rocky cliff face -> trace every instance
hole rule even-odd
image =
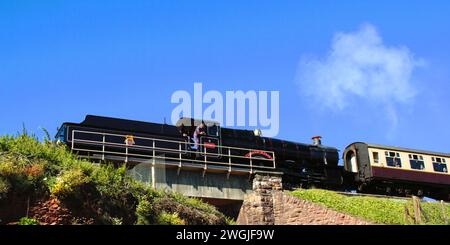
[[[296,198],[282,191],[281,177],[256,175],[253,184],[254,192],[245,199],[241,208],[237,221],[238,224],[247,225],[358,225],[369,224],[368,222],[351,216],[328,209],[318,204]]]

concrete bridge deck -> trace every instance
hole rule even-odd
[[[247,170],[235,169],[229,175],[228,168],[223,169],[217,168],[211,168],[206,171],[202,168],[191,166],[188,163],[179,170],[178,164],[172,163],[164,163],[159,161],[155,164],[151,161],[139,163],[128,171],[134,178],[148,184],[157,189],[178,192],[191,197],[219,199],[234,200],[244,200],[245,196],[249,194],[253,191],[253,176],[256,174],[266,174],[281,175],[281,173],[276,172],[260,171],[256,170],[251,173]]]

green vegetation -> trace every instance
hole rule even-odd
[[[9,207],[17,207],[17,214],[12,211],[10,213],[0,212],[0,223],[17,222],[28,208],[39,201],[57,198],[74,215],[72,223],[83,223],[85,219],[95,224],[226,224],[227,220],[224,215],[211,206],[197,199],[191,199],[175,193],[168,193],[155,190],[133,179],[127,175],[125,166],[117,167],[105,164],[97,165],[85,160],[81,160],[63,146],[49,140],[48,136],[42,143],[34,136],[30,135],[25,131],[17,136],[0,136],[0,210],[9,210]],[[31,220],[20,219],[24,223],[30,223]]]
[[[226,216],[225,219],[226,217],[226,221],[228,225],[238,225],[237,221],[234,219],[230,217]]]
[[[25,217],[24,217],[20,219],[18,223],[18,225],[39,225],[39,222],[36,220],[31,218]]]
[[[450,205],[446,204],[426,202],[421,202],[421,215],[420,221],[415,221],[413,204],[412,200],[408,201],[404,200],[383,198],[368,197],[356,196],[354,197],[338,194],[332,191],[317,189],[307,189],[309,190],[300,189],[290,193],[296,197],[326,206],[328,208],[357,217],[361,218],[370,222],[381,224],[412,224],[416,223],[423,224],[449,224],[450,210]]]
[[[180,219],[177,213],[167,213],[163,211],[158,217],[158,222],[159,224],[172,225],[185,225],[185,221],[181,219]]]

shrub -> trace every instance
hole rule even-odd
[[[230,217],[226,216],[225,217],[227,226],[228,225],[237,225],[237,224],[236,220]]]
[[[39,222],[36,220],[32,218],[24,217],[23,217],[19,220],[18,225],[39,225]]]
[[[121,225],[123,224],[123,220],[122,218],[118,218],[114,217],[112,218],[111,219],[111,224],[114,225]]]
[[[4,185],[8,185],[8,189],[12,189],[16,192],[26,192],[29,194],[33,192],[40,192],[43,186],[42,182],[44,178],[44,165],[46,164],[41,161],[30,161],[30,160],[17,155],[4,155],[6,154],[0,156],[0,176],[4,181]]]
[[[4,195],[5,197],[8,192],[10,187],[10,186],[9,182],[4,178],[2,177],[0,177],[0,198],[1,200]]]
[[[221,214],[215,207],[208,204],[197,198],[189,198],[179,193],[174,192],[172,193],[168,193],[175,201],[184,205],[188,207],[196,209],[212,214]]]
[[[157,224],[162,225],[185,225],[185,221],[180,218],[179,219],[178,213],[168,213],[164,211],[160,213],[157,220]]]
[[[40,163],[35,163],[24,168],[23,170],[24,174],[28,177],[29,180],[32,180],[39,177],[43,176],[44,172],[44,164]]]
[[[153,206],[149,201],[144,198],[139,199],[139,203],[136,208],[136,212],[137,220],[136,224],[141,225],[147,225],[154,224],[156,220],[157,213]]]
[[[18,172],[13,162],[5,157],[1,157],[0,160],[0,176],[5,177],[3,178],[8,178],[17,174],[18,174]]]
[[[196,224],[213,223],[217,221],[224,223],[225,217],[213,207],[208,205],[197,199],[190,199],[179,194],[167,193],[153,189],[141,182],[134,180],[127,174],[125,165],[117,168],[111,164],[95,165],[88,161],[79,159],[77,155],[71,153],[64,145],[60,145],[50,141],[48,135],[44,142],[40,142],[35,136],[29,135],[25,129],[22,134],[15,136],[0,136],[0,198],[10,198],[9,193],[13,193],[20,197],[27,197],[34,201],[45,198],[50,194],[58,198],[75,216],[74,223],[117,224],[181,224],[189,221]],[[157,203],[158,199],[165,201]]]
[[[116,196],[120,196],[120,194],[124,192],[124,186],[126,181],[125,170],[125,165],[117,169],[115,169],[113,165],[109,164],[99,168],[95,168],[92,172],[92,176],[91,174],[92,179],[96,184],[99,191],[103,194],[111,197]]]
[[[51,188],[51,193],[57,197],[63,200],[69,197],[73,197],[79,192],[81,187],[89,183],[90,182],[90,178],[84,174],[80,168],[76,168],[71,170],[66,171],[62,176],[56,178],[55,184]]]

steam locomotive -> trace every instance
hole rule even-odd
[[[322,145],[320,136],[313,137],[313,144],[306,144],[265,137],[258,131],[224,128],[217,122],[182,118],[174,125],[153,123],[106,117],[87,115],[82,123],[63,123],[57,132],[56,139],[65,144],[80,155],[103,161],[127,163],[130,167],[147,159],[164,159],[168,165],[172,164],[180,167],[184,164],[205,169],[216,169],[217,171],[240,172],[274,171],[283,174],[283,188],[306,187],[314,186],[337,190],[356,190],[362,192],[374,192],[393,195],[403,195],[414,194],[449,200],[450,186],[450,176],[445,162],[450,160],[450,154],[430,152],[361,143],[354,143],[345,149],[343,157],[344,161],[343,166],[339,165],[339,152],[337,148]],[[195,135],[201,123],[204,128],[202,134]],[[402,161],[411,163],[401,165]]]

